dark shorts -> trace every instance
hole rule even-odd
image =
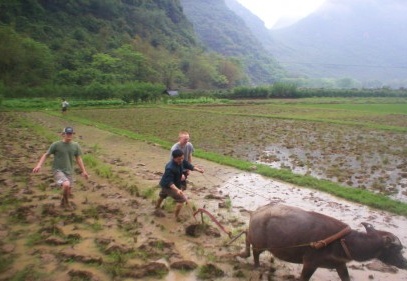
[[[183,192],[184,191],[187,189],[187,178],[189,173],[188,171],[184,171],[183,174],[185,178],[185,180],[180,182],[182,183],[181,184],[180,188]]]
[[[185,181],[181,181],[181,185],[180,188],[183,192],[184,191],[187,189],[187,182]]]
[[[175,191],[170,188],[165,188],[161,187],[161,190],[159,194],[160,198],[162,198],[164,199],[168,197],[169,196],[174,199],[177,203],[183,203],[187,201],[185,195],[180,195]]]
[[[63,112],[67,111],[67,107],[62,107],[62,112]]]

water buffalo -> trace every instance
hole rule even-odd
[[[280,204],[272,205],[271,204],[259,208],[251,214],[249,227],[246,233],[246,250],[239,255],[245,258],[250,257],[250,245],[252,248],[255,266],[259,266],[259,255],[266,250],[270,251],[275,257],[288,262],[303,264],[300,280],[305,281],[309,280],[318,267],[336,269],[341,281],[350,281],[346,263],[352,260],[363,261],[376,258],[387,264],[400,268],[407,269],[407,261],[402,254],[402,244],[396,236],[389,232],[376,230],[369,223],[362,223],[366,229],[366,233],[353,230],[346,224],[334,218],[319,213],[306,211],[299,208]]]

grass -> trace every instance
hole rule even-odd
[[[37,109],[60,111],[62,99],[58,98],[27,98],[25,99],[4,99],[1,105],[3,110],[39,110]],[[76,108],[101,107],[123,106],[126,104],[120,99],[98,100],[83,100],[69,99],[69,110]]]
[[[0,255],[0,272],[4,272],[13,264],[14,260],[13,258],[7,257],[8,258],[4,257],[1,257]]]
[[[109,179],[113,177],[112,167],[108,165],[103,163],[97,159],[94,155],[90,154],[84,154],[82,158],[84,163],[86,167],[89,167],[93,169],[97,175],[101,176],[100,177]]]
[[[156,198],[156,192],[158,188],[156,187],[151,187],[149,188],[143,189],[140,194],[142,198],[147,199]]]
[[[230,211],[232,208],[232,202],[230,198],[231,197],[227,197],[225,201],[225,205],[226,209]]]
[[[224,272],[212,264],[207,264],[200,267],[199,266],[198,272],[197,274],[198,278],[206,280],[207,279],[213,279],[215,278],[224,276]]]
[[[26,241],[26,245],[30,247],[31,247],[40,243],[44,240],[43,239],[40,233],[31,233],[33,234],[29,234]]]
[[[44,280],[44,275],[39,273],[32,267],[35,267],[31,265],[26,267],[22,270],[16,273],[9,281],[19,281],[34,280],[32,281],[40,280]]]
[[[90,229],[94,232],[98,232],[102,230],[103,229],[103,225],[97,220],[95,220],[95,221],[89,224]]]
[[[302,108],[322,109],[352,111],[373,113],[378,114],[407,114],[407,104],[403,103],[393,103],[389,104],[382,103],[378,104],[315,104],[311,105],[309,104],[297,105],[297,107]]]

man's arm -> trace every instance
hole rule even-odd
[[[186,169],[193,171],[197,171],[201,173],[204,173],[204,169],[201,168],[193,165],[188,162],[189,161],[184,160],[183,163],[183,168]]]
[[[35,173],[39,172],[42,166],[49,154],[47,152],[43,154],[40,159],[37,165],[36,166],[32,171],[34,173]]]
[[[187,156],[187,161],[192,164],[192,155],[194,151],[194,147],[193,147],[192,143],[189,142],[187,145],[189,145],[189,152]]]
[[[86,170],[81,156],[76,156],[76,161],[82,172],[82,174],[87,180],[88,178],[88,174]]]

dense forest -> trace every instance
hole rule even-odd
[[[149,1],[141,0],[73,0],[61,1],[35,0],[13,1],[0,1],[0,92],[4,97],[55,96],[66,96],[103,98],[129,96],[139,99],[143,92],[161,92],[165,89],[227,89],[248,83],[249,79],[245,73],[242,61],[238,58],[207,51],[199,44],[192,25],[185,16],[180,1],[160,0]]]

